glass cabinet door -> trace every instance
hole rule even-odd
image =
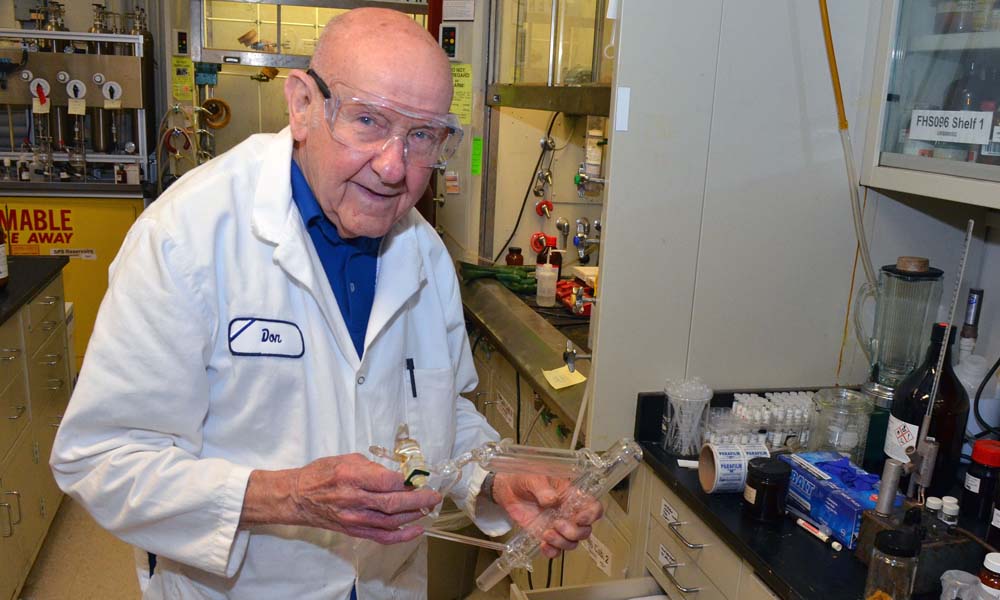
[[[891,47],[887,93],[885,99],[878,165],[985,180],[1000,181],[1000,49],[1000,0],[899,0],[896,13],[895,34]]]

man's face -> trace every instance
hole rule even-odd
[[[367,151],[358,150],[332,137],[323,108],[323,98],[314,82],[310,82],[310,90],[314,95],[307,147],[302,166],[323,211],[344,237],[379,237],[385,235],[394,223],[415,205],[427,187],[433,168],[411,164],[405,159],[403,137],[391,139],[384,149]],[[446,113],[450,103],[450,81],[442,82],[440,77],[420,77],[402,67],[391,67],[381,70],[347,69],[350,79],[343,82],[355,88],[419,110],[440,114]]]

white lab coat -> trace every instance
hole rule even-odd
[[[398,423],[407,422],[432,464],[499,436],[459,393],[473,389],[476,381],[453,263],[434,230],[413,209],[391,228],[380,249],[375,297],[360,362],[318,257],[290,194],[291,135],[288,129],[277,134],[255,136],[181,179],[135,222],[110,270],[110,284],[99,313],[78,383],[56,439],[50,463],[60,488],[84,505],[101,525],[128,542],[160,557],[145,598],[346,599],[355,581],[360,600],[426,597],[426,543],[421,540],[387,547],[321,529],[285,526],[237,527],[250,470],[298,467],[324,456],[363,452],[373,443],[391,447]],[[498,536],[510,527],[502,510],[475,500],[485,471],[470,467],[452,495],[486,533]],[[415,360],[416,398],[404,362]]]

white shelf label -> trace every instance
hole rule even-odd
[[[664,545],[660,544],[659,547],[659,561],[661,566],[665,566],[669,564],[675,564],[677,562],[671,553],[666,549]]]
[[[592,534],[588,539],[584,540],[580,543],[586,550],[594,562],[607,577],[612,577],[611,569],[612,555],[609,549],[598,539]]]
[[[909,134],[911,140],[938,141],[965,144],[984,144],[989,142],[992,131],[993,113],[989,111],[954,111],[932,110],[912,110]]]
[[[661,517],[668,523],[679,522],[679,517],[678,512],[668,503],[666,499],[661,498]]]

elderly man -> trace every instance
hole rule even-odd
[[[374,444],[392,447],[396,425],[406,422],[432,465],[495,438],[497,434],[459,393],[473,389],[476,382],[454,269],[440,239],[413,208],[434,169],[452,154],[462,132],[450,109],[451,83],[449,63],[432,38],[410,19],[392,10],[360,9],[332,20],[323,33],[309,71],[290,71],[285,88],[290,125],[279,134],[256,136],[179,180],[132,228],[115,262],[78,385],[58,434],[51,462],[57,482],[111,532],[158,557],[146,598],[423,598],[426,594],[426,551],[416,519],[442,499],[433,490],[408,488],[399,472],[359,455]],[[558,502],[557,485],[543,478],[492,476],[470,466],[451,495],[487,534],[497,534]],[[572,522],[561,522],[544,534],[543,552],[550,557],[586,538],[601,509],[596,503]]]

